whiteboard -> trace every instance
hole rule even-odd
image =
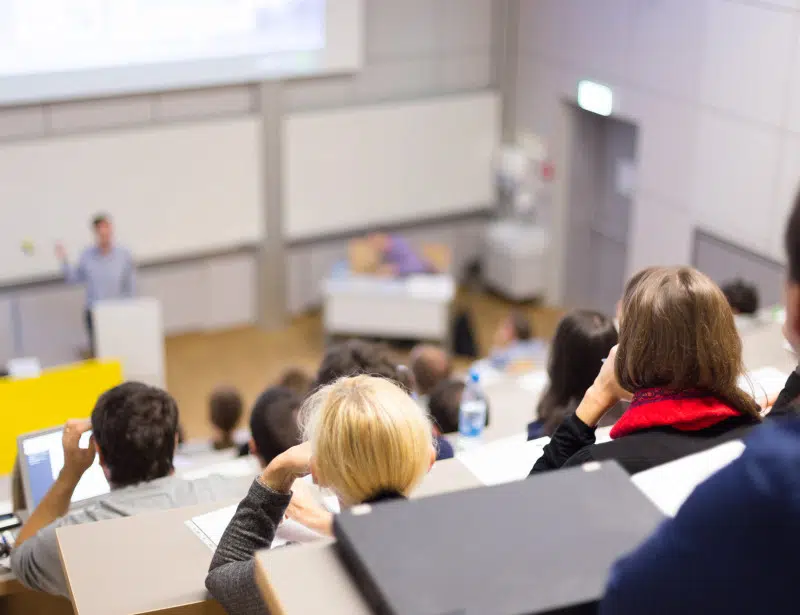
[[[496,93],[481,93],[415,102],[292,114],[284,120],[282,146],[283,215],[284,235],[290,241],[374,226],[463,213],[485,208],[495,200],[491,158],[500,139],[500,103]]]
[[[364,0],[159,0],[0,0],[0,105],[6,105],[253,82],[280,78],[355,71],[363,66]]]
[[[138,261],[155,261],[230,249],[261,241],[265,228],[261,195],[261,172],[260,124],[253,118],[237,118],[218,121],[147,128],[0,145],[0,285],[53,276],[60,271],[53,250],[55,242],[62,241],[73,259],[92,240],[90,220],[97,212],[109,212],[115,223],[118,241],[131,249]]]

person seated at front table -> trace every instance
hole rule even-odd
[[[398,235],[383,233],[373,233],[366,238],[379,258],[377,274],[388,277],[401,277],[418,274],[434,273],[435,269],[431,264],[421,257],[408,241]]]
[[[62,566],[55,531],[60,527],[131,516],[151,510],[162,510],[229,499],[242,493],[240,482],[216,476],[189,482],[174,476],[173,459],[177,442],[178,409],[174,399],[165,391],[139,383],[129,382],[113,388],[100,396],[92,412],[91,420],[68,421],[63,432],[64,466],[50,489],[21,529],[11,556],[11,567],[19,582],[30,588],[67,597],[69,593]],[[82,476],[93,464],[96,454],[112,491],[81,510],[69,512],[71,497]],[[79,448],[80,436],[89,429],[93,431],[88,449]]]
[[[492,351],[488,360],[494,369],[503,370],[510,369],[516,366],[524,366],[532,368],[535,361],[543,356],[546,351],[546,344],[542,341],[534,338],[533,328],[527,314],[520,310],[513,310],[501,324],[495,334]]]
[[[761,421],[759,406],[750,395],[738,387],[737,380],[743,374],[742,343],[723,293],[707,276],[690,267],[652,268],[626,288],[623,299],[619,345],[609,356],[575,412],[561,422],[530,474],[601,460],[614,459],[631,474],[636,473],[743,436]],[[632,396],[632,404],[612,429],[610,442],[595,445],[595,429],[602,418],[618,401]]]
[[[250,421],[251,438],[248,444],[249,452],[257,457],[262,467],[266,467],[271,461],[289,449],[301,443],[302,439],[299,423],[299,411],[302,404],[302,399],[296,392],[284,387],[276,386],[265,390],[256,401],[251,412]]]
[[[598,374],[603,362],[618,341],[618,333],[612,321],[601,313],[583,310],[576,310],[566,315],[559,323],[550,347],[547,370],[549,382],[537,406],[537,420],[528,424],[528,440],[552,435],[564,419],[573,413]]]
[[[386,379],[363,375],[341,379],[319,390],[305,402],[302,412],[307,442],[291,449],[273,460],[256,480],[225,531],[212,560],[206,582],[209,591],[231,615],[260,615],[266,611],[255,581],[254,552],[269,547],[293,497],[292,488],[295,479],[310,474],[318,485],[329,489],[336,495],[342,507],[406,498],[420,482],[435,461],[431,424],[426,414],[411,397],[396,384]],[[332,533],[332,516],[328,515],[327,534]]]

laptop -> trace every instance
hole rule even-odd
[[[615,462],[598,463],[547,473],[518,482],[419,499],[358,506],[335,517],[334,526],[338,554],[372,609],[382,615],[519,615],[592,612],[602,595],[612,563],[643,541],[662,522],[663,515]]]
[[[20,474],[28,512],[33,511],[56,480],[64,464],[62,441],[63,427],[55,427],[34,432],[19,436],[17,442]],[[84,473],[73,494],[71,501],[71,508],[80,508],[97,498],[110,492],[110,487],[97,457],[92,466]],[[88,446],[88,434],[84,434],[80,445],[84,447]]]

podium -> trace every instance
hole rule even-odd
[[[157,299],[144,297],[131,299],[99,301],[92,307],[95,339],[95,351],[98,359],[112,358],[121,361],[124,379],[137,381],[164,389],[166,384],[164,349],[164,331],[161,304]]]

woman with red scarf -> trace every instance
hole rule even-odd
[[[632,474],[743,436],[761,421],[759,407],[753,398],[738,387],[737,380],[743,372],[742,346],[730,307],[718,286],[699,271],[686,267],[649,269],[635,276],[626,288],[622,304],[619,345],[610,355],[573,415],[566,418],[553,435],[542,456],[533,467],[531,474],[589,462],[614,459]],[[631,399],[630,407],[611,430],[611,442],[595,445],[595,429],[603,415],[621,399]]]

